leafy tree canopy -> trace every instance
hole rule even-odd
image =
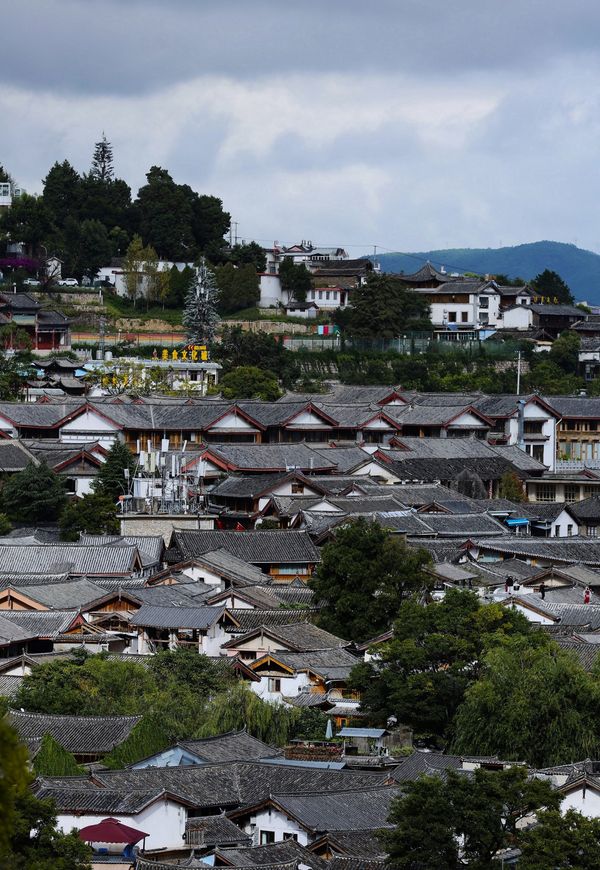
[[[371,274],[364,285],[353,290],[351,294],[352,308],[344,312],[345,329],[352,338],[396,338],[408,331],[431,329],[429,305],[422,296],[405,287],[399,279],[387,274]]]
[[[260,298],[259,279],[256,269],[253,264],[246,264],[236,268],[232,263],[228,263],[215,269],[215,276],[219,291],[219,314],[230,314],[256,305]]]
[[[120,526],[116,504],[112,498],[99,492],[84,495],[84,496],[68,504],[62,513],[60,519],[61,539],[71,541],[78,541],[81,532],[96,535],[112,535],[120,533]]]
[[[281,393],[275,374],[267,370],[253,366],[240,366],[224,375],[221,379],[217,389],[221,392],[226,399],[259,399],[265,401],[274,401],[280,397]]]
[[[34,758],[33,763],[34,770],[37,776],[76,776],[83,774],[83,769],[76,762],[73,754],[69,752],[48,733],[42,737],[40,747]]]
[[[570,289],[557,272],[546,269],[531,281],[532,288],[541,296],[545,298],[548,297],[552,303],[556,299],[559,303],[568,304],[573,304],[574,298]]]
[[[549,782],[528,777],[528,770],[522,766],[515,766],[501,771],[486,771],[479,768],[468,778],[449,769],[444,780],[439,777],[424,777],[404,785],[404,794],[394,802],[390,817],[394,827],[384,833],[384,841],[389,850],[388,867],[392,870],[414,870],[434,867],[438,870],[455,870],[464,865],[480,870],[494,866],[493,859],[499,850],[519,843],[522,821],[540,808],[556,809],[562,799]],[[556,865],[547,863],[546,868]]]
[[[516,473],[512,471],[508,471],[503,474],[500,480],[498,493],[499,497],[515,502],[519,502],[524,501],[525,497],[522,482]]]
[[[425,551],[407,547],[378,524],[361,518],[338,529],[334,540],[323,547],[319,567],[309,583],[322,607],[319,619],[321,627],[348,640],[363,641],[388,628],[396,616],[403,601],[413,593],[424,589],[430,581],[424,570],[431,560]]]
[[[115,502],[120,495],[127,495],[129,488],[129,480],[133,475],[135,468],[135,459],[127,446],[116,440],[109,450],[106,460],[102,465],[93,483],[95,493],[107,497]],[[129,478],[124,474],[129,471]]]
[[[462,701],[466,690],[478,675],[480,658],[485,650],[513,635],[529,635],[529,624],[523,616],[498,604],[482,605],[477,595],[470,591],[449,590],[442,601],[424,606],[413,600],[404,601],[397,610],[391,640],[377,648],[379,661],[357,664],[352,673],[351,684],[361,692],[361,705],[374,722],[385,725],[388,718],[395,717],[399,722],[411,726],[417,735],[436,741],[443,740],[451,730],[455,713]]]
[[[312,282],[310,273],[303,263],[295,264],[291,257],[284,257],[279,268],[279,277],[282,290],[289,293],[290,297],[299,302],[305,302],[307,293],[312,287]]]
[[[555,809],[543,810],[537,814],[537,824],[520,833],[518,845],[522,853],[518,863],[519,870],[583,870],[600,870],[600,819],[588,818],[572,809],[567,810],[564,814]]]
[[[6,482],[2,491],[2,504],[6,513],[11,519],[23,522],[50,522],[58,518],[66,502],[66,495],[63,480],[50,469],[46,462],[42,461],[38,466],[30,462],[24,470],[11,476]]]
[[[539,632],[529,638],[514,637],[489,650],[484,657],[482,674],[467,690],[454,722],[455,734],[452,750],[464,754],[495,754],[505,759],[526,761],[534,767],[544,767],[565,763],[577,758],[595,758],[600,750],[597,722],[600,712],[600,687],[596,678],[585,671],[572,654],[562,649]]]
[[[295,363],[294,354],[286,350],[282,343],[276,340],[274,336],[263,333],[253,333],[245,332],[238,326],[232,328],[224,326],[221,343],[214,348],[214,357],[223,364],[224,374],[241,366],[254,366],[266,369],[272,372],[285,383],[289,381],[289,377]]]

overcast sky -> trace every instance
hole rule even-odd
[[[0,161],[29,192],[42,192],[41,180],[55,160],[67,159],[86,172],[94,143],[104,130],[114,147],[116,172],[136,191],[152,163],[168,169],[177,181],[222,198],[242,238],[290,244],[303,238],[321,244],[342,244],[355,256],[375,244],[393,250],[502,245],[552,238],[600,251],[597,205],[600,198],[600,4],[592,0],[470,0],[270,0],[3,0],[0,80]]]

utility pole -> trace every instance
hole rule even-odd
[[[521,368],[521,352],[519,349],[517,356],[517,385],[516,389],[517,395],[520,395]]]
[[[231,222],[235,228],[234,235],[234,244],[237,245],[238,243],[238,228],[239,222],[235,221]]]

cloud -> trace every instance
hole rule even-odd
[[[104,130],[114,146],[116,170],[136,191],[153,163],[169,169],[176,180],[221,197],[237,222],[241,237],[290,242],[297,238],[348,246],[355,254],[375,243],[396,249],[507,244],[550,237],[598,249],[593,215],[600,194],[595,151],[599,136],[600,66],[596,47],[600,33],[600,10],[585,0],[517,0],[461,0],[453,5],[436,0],[377,0],[368,7],[356,0],[276,4],[268,0],[169,0],[13,0],[5,21],[11,32],[27,32],[27,41],[9,40],[0,74],[0,116],[5,119],[0,140],[0,161],[30,191],[41,191],[41,180],[55,160],[69,159],[81,172],[88,168],[93,144]]]

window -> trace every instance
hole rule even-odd
[[[556,525],[555,526],[555,537],[560,537],[560,525],[558,524]]]
[[[597,537],[597,527],[595,526],[587,526],[586,530],[587,532],[587,536],[592,537]]]
[[[556,492],[555,485],[539,483],[536,486],[536,500],[542,502],[552,502],[556,501]]]
[[[288,832],[284,832],[283,835],[283,840],[293,840],[297,842],[298,840],[298,835],[294,833]]]
[[[329,300],[330,298],[330,291],[326,291],[326,295],[325,296],[326,300]]]
[[[281,680],[278,678],[268,678],[268,692],[281,692]]]
[[[573,524],[568,524],[567,527],[567,535],[568,537],[573,536]]]
[[[456,312],[449,312],[448,317],[448,322],[452,323],[456,323],[457,319],[457,315]]]
[[[260,845],[264,845],[271,844],[275,842],[275,834],[273,831],[265,830],[260,831],[259,839]]]
[[[304,494],[304,485],[300,483],[292,483],[291,486],[291,493],[294,494]]]
[[[319,290],[318,292],[318,296],[319,300],[322,300],[323,298],[323,291]]]
[[[479,304],[480,308],[483,308],[488,309],[489,307],[489,297],[485,296],[481,296],[479,300]]]
[[[462,312],[461,313],[461,321],[464,323],[468,322],[468,312],[464,311]]]
[[[565,501],[569,503],[576,502],[579,498],[579,485],[565,485]]]
[[[531,454],[534,459],[544,464],[544,449],[543,445],[533,445],[532,448]]]

